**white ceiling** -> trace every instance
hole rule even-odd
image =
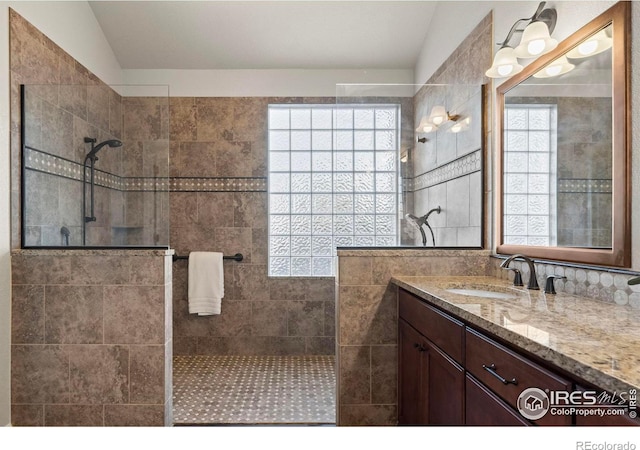
[[[433,1],[90,1],[91,7],[122,69],[413,69],[415,65],[436,5]]]

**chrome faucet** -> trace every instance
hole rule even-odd
[[[499,267],[510,270],[509,265],[512,261],[516,259],[520,259],[524,261],[528,264],[530,270],[529,279],[527,286],[528,289],[533,290],[539,290],[539,285],[538,285],[534,262],[528,257],[524,255],[520,254],[514,254],[505,260]]]

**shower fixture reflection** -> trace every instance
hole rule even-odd
[[[86,245],[86,223],[96,221],[94,210],[95,169],[95,164],[98,159],[97,154],[103,147],[107,146],[111,148],[122,147],[122,142],[116,139],[108,140],[102,142],[96,145],[97,138],[84,137],[84,143],[91,143],[91,149],[85,158],[83,166],[83,195],[82,214],[83,218],[82,222],[83,226],[83,232],[82,237],[83,245]],[[87,163],[90,163],[89,167],[90,171],[90,214],[87,216],[86,209],[86,186],[87,182],[86,178],[87,172]]]
[[[426,225],[430,231],[434,248],[436,244],[433,230],[428,221],[429,216],[434,212],[441,213],[441,207],[439,206],[436,208],[432,209],[426,214],[420,217],[410,214],[406,214],[405,217],[412,226],[420,231],[422,238],[422,243],[423,247],[427,247],[427,238],[422,225]]]

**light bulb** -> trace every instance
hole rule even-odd
[[[598,42],[595,40],[589,40],[579,45],[578,50],[581,55],[587,56],[594,52],[598,46]]]
[[[562,66],[560,65],[554,65],[556,66],[551,66],[546,68],[545,71],[548,76],[551,77],[558,75],[562,69]]]
[[[541,55],[549,52],[557,46],[557,40],[551,38],[547,24],[541,21],[534,21],[527,26],[523,32],[521,43],[514,50],[516,56],[520,58],[529,58]]]
[[[612,47],[613,42],[612,38],[608,36],[606,29],[603,29],[568,52],[566,57],[573,58],[585,58],[605,51]]]
[[[567,57],[564,55],[553,61],[550,65],[533,74],[533,77],[538,78],[548,78],[553,77],[567,73],[574,69],[576,66],[568,62]]]
[[[527,46],[527,49],[530,55],[536,56],[543,52],[545,48],[545,41],[542,39],[535,39],[537,40],[530,41]]]
[[[501,65],[497,67],[497,71],[500,76],[504,77],[509,75],[513,70],[514,66],[512,65]]]
[[[433,107],[429,119],[429,121],[437,126],[441,124],[448,119],[448,116],[444,106],[439,105]]]
[[[451,131],[454,133],[457,133],[461,131],[462,129],[462,125],[458,123],[451,127]]]
[[[519,64],[513,48],[509,47],[503,47],[495,54],[492,66],[485,72],[486,76],[492,78],[499,78],[514,75],[522,71],[523,70],[523,66]]]

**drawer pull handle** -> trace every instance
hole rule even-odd
[[[511,380],[508,380],[504,378],[496,372],[497,368],[496,367],[493,363],[489,366],[483,364],[483,369],[484,369],[496,378],[506,385],[508,384],[512,384],[517,385],[518,383],[515,377]]]
[[[418,350],[418,351],[422,352],[426,351],[426,348],[420,344],[418,343],[414,343],[414,348],[417,348]]]

